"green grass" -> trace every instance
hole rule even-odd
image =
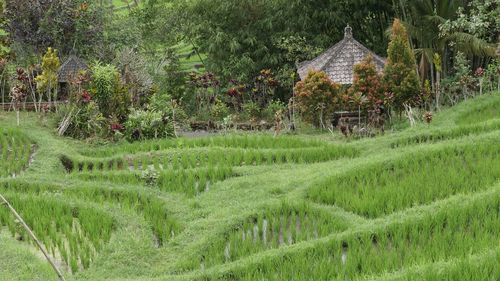
[[[492,119],[500,119],[500,99],[497,95],[488,99],[491,101],[486,104],[479,104],[473,107],[473,110],[470,111],[463,115],[458,118],[457,123],[461,125],[465,125],[473,123],[483,122]]]
[[[13,195],[7,193],[5,197],[23,218],[28,225],[32,226],[32,230],[36,233],[39,240],[42,241],[48,251],[55,257],[59,257],[64,263],[70,267],[71,272],[75,273],[81,269],[87,269],[90,265],[91,260],[102,249],[103,245],[109,241],[113,225],[113,219],[105,214],[97,211],[91,208],[72,205],[68,205],[59,201],[58,198],[45,198],[39,195],[37,196],[13,194]],[[6,225],[14,238],[17,235],[19,240],[27,240],[32,242],[23,228],[19,227],[14,218],[6,208],[0,208],[0,225]]]
[[[476,192],[490,187],[500,180],[500,171],[495,171],[495,167],[500,167],[500,147],[495,139],[472,145],[466,146],[458,145],[435,151],[423,151],[406,155],[402,159],[368,166],[362,170],[357,170],[329,179],[309,190],[308,197],[312,200],[327,204],[334,204],[363,216],[374,218],[411,207],[429,203],[436,200],[442,199],[454,194]]]
[[[6,129],[0,128],[0,176],[15,176],[25,168],[26,168],[30,160],[30,156],[34,151],[34,147],[28,137],[16,129]]]
[[[500,157],[499,92],[481,96],[435,114],[433,124],[421,124],[373,138],[353,140],[327,134],[285,135],[275,138],[269,134],[233,134],[200,138],[187,138],[101,145],[94,145],[55,136],[47,121],[28,113],[21,113],[21,126],[16,127],[13,113],[0,113],[0,142],[2,160],[0,164],[0,190],[20,212],[62,268],[68,280],[345,280],[442,280],[499,280],[500,276],[497,266],[500,255]],[[51,280],[56,276],[5,208],[0,207],[0,280]]]
[[[1,280],[37,281],[53,281],[58,280],[52,269],[45,261],[38,257],[34,249],[28,244],[14,240],[6,230],[0,229],[0,255],[0,276]]]

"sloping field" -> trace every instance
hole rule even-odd
[[[22,215],[64,271],[68,280],[500,280],[500,92],[479,97],[437,114],[431,125],[420,124],[416,127],[374,138],[352,141],[326,135],[273,137],[267,134],[235,134],[198,138],[112,144],[97,146],[55,136],[33,115],[22,115],[22,126],[15,129],[13,114],[0,113],[0,144],[1,148],[0,191]],[[0,263],[0,280],[34,280],[56,280],[56,276],[6,209],[0,207]]]

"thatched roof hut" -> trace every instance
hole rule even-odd
[[[383,69],[385,64],[385,60],[368,49],[353,38],[352,29],[348,24],[345,29],[344,38],[339,42],[311,61],[306,61],[298,64],[298,72],[301,79],[305,78],[310,70],[323,71],[335,82],[341,84],[352,84],[353,80],[353,69],[354,65],[362,61],[367,55],[371,55],[378,71],[381,72]]]
[[[59,72],[59,83],[69,83],[72,78],[76,77],[76,76],[80,71],[88,69],[88,65],[81,59],[73,55],[70,55],[61,66]]]

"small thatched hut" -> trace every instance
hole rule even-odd
[[[381,72],[383,69],[385,64],[385,60],[371,51],[353,38],[352,29],[348,24],[345,29],[344,38],[339,42],[324,52],[316,58],[310,61],[300,62],[297,69],[301,79],[305,78],[310,70],[323,71],[335,82],[344,85],[353,83],[353,69],[354,65],[362,61],[367,55],[371,55],[378,71]]]
[[[70,81],[76,77],[80,71],[88,69],[88,65],[81,59],[74,55],[70,55],[64,62],[61,66],[59,71],[58,78],[59,85],[61,96],[61,98],[66,96],[67,94]]]

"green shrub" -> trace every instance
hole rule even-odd
[[[59,134],[64,135],[79,139],[82,139],[99,136],[103,135],[106,128],[106,121],[97,104],[93,101],[89,101],[88,103],[72,103],[60,106],[56,116],[56,118],[59,128]]]
[[[161,113],[163,119],[174,120],[176,125],[182,127],[187,124],[188,117],[186,113],[182,107],[178,105],[177,101],[172,99],[171,95],[164,93],[156,93],[151,97],[149,102],[148,109]]]
[[[279,101],[271,101],[264,110],[263,114],[265,119],[270,120],[268,121],[273,121],[275,117],[276,112],[280,111],[281,109],[282,111],[286,110],[286,106],[283,102]]]
[[[229,109],[227,105],[222,101],[218,99],[217,99],[214,104],[210,110],[211,111],[210,113],[212,118],[217,121],[221,121],[226,117],[229,115]]]
[[[135,110],[133,109],[129,115],[128,119],[125,123],[125,133],[126,137],[130,140],[143,140],[157,138],[169,137],[174,135],[174,131],[173,122],[167,118],[163,118],[162,113],[157,111]]]
[[[131,98],[127,88],[120,82],[120,75],[115,66],[109,64],[104,65],[97,63],[91,68],[92,74],[91,91],[102,113],[106,117],[114,116],[123,121],[127,117],[128,109],[131,104]]]
[[[250,102],[243,104],[242,109],[243,107],[243,113],[245,118],[248,119],[256,119],[260,118],[260,108],[257,103],[253,102]]]
[[[158,182],[159,177],[159,173],[157,172],[155,168],[150,166],[146,169],[143,170],[141,174],[141,179],[149,186],[156,186]]]

